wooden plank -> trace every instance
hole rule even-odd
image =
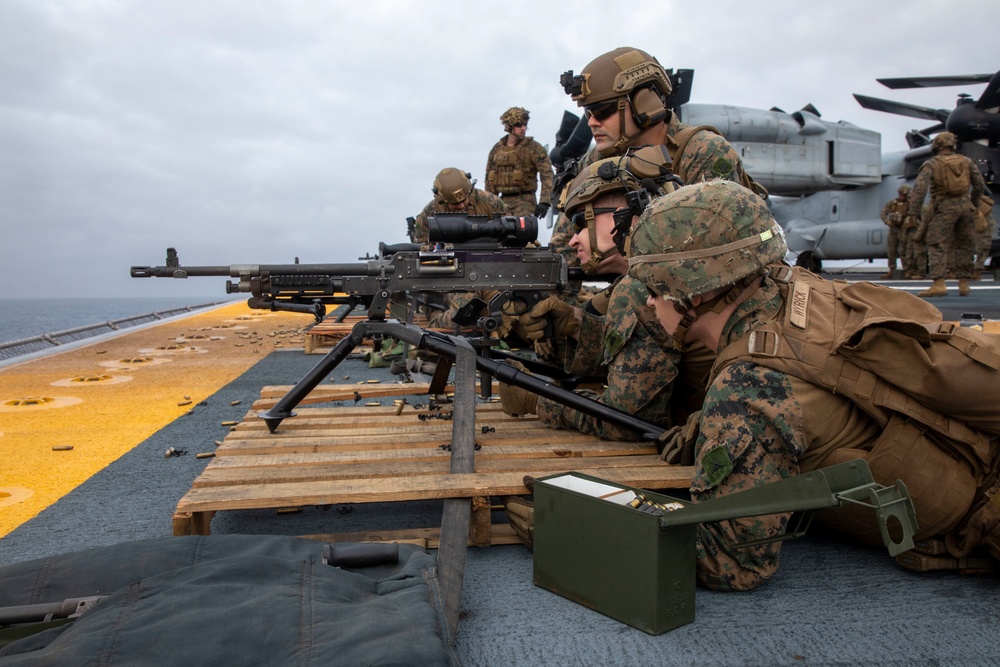
[[[314,482],[267,484],[252,484],[237,486],[193,488],[178,502],[177,512],[201,512],[236,509],[256,509],[319,505],[458,498],[473,498],[479,496],[527,494],[521,472],[427,475],[387,479],[363,480],[350,479]],[[604,469],[599,475],[606,480],[640,488],[654,489],[689,488],[693,475],[693,467],[661,464]],[[566,467],[552,472],[569,472],[579,469],[578,460],[566,461]]]
[[[436,449],[450,443],[451,433],[425,432],[395,435],[392,440],[373,441],[372,436],[358,435],[351,436],[275,439],[262,438],[228,442],[214,451],[217,457],[232,455],[254,455],[269,456],[274,454],[364,451],[383,451],[425,449]],[[530,458],[540,456],[567,458],[593,456],[597,452],[607,452],[599,455],[625,455],[650,452],[651,445],[647,443],[604,441],[577,434],[575,439],[554,439],[543,433],[533,435],[523,434],[519,437],[497,438],[492,433],[478,435],[476,443],[481,447],[476,456],[504,455],[517,455]]]
[[[300,401],[300,405],[342,400],[354,400],[354,391],[360,393],[363,399],[395,396],[426,395],[430,388],[429,383],[417,383],[368,383],[352,385],[321,385],[316,388]],[[263,389],[261,398],[254,402],[253,407],[256,411],[271,408],[290,390],[292,386],[270,386]],[[453,386],[449,385],[445,387],[445,392],[454,392]]]
[[[420,528],[383,531],[303,535],[299,537],[325,542],[394,542],[415,544],[426,549],[438,549],[440,537],[440,528]],[[489,544],[494,545],[521,544],[520,539],[508,523],[490,524],[490,535]],[[470,535],[469,546],[482,546],[474,544]]]
[[[328,465],[360,464],[381,461],[388,463],[448,459],[449,453],[437,447],[397,449],[351,449],[311,452],[252,452],[248,454],[231,452],[225,445],[216,451],[216,455],[205,469],[276,466],[289,467]],[[571,449],[551,446],[547,443],[504,442],[482,447],[476,454],[476,460],[510,459],[571,458],[646,456],[656,454],[654,443],[635,443],[593,440],[574,444]]]
[[[272,465],[232,468],[208,466],[193,483],[193,487],[229,486],[255,484],[289,483],[344,479],[370,479],[406,476],[445,474],[449,472],[449,457],[447,452],[443,452],[434,460],[412,461],[378,461],[367,463],[328,464],[305,466]],[[509,457],[486,459],[477,456],[475,467],[476,473],[517,472],[537,477],[565,470],[568,464],[563,459],[513,459]],[[660,461],[659,456],[653,453],[645,456],[628,456],[594,457],[576,460],[573,465],[580,470],[596,470],[643,465],[657,465]]]

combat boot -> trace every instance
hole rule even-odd
[[[969,279],[959,279],[958,292],[960,296],[967,296],[970,292]]]
[[[894,269],[890,268],[887,272],[879,277],[879,279],[884,280],[892,279],[894,274]]]
[[[931,297],[946,296],[948,292],[944,279],[940,278],[934,280],[933,284],[926,290],[919,292],[917,296],[924,297]]]

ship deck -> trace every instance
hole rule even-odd
[[[197,454],[217,454],[220,445],[254,419],[248,410],[268,386],[294,384],[319,358],[304,354],[303,316],[252,311],[235,304],[82,344],[0,368],[0,450],[4,458],[0,492],[0,565],[125,541],[172,535],[178,502],[203,479],[225,473],[224,456],[197,458]],[[759,665],[977,665],[1000,664],[1000,648],[995,641],[1000,615],[1000,579],[943,572],[919,574],[899,569],[885,553],[822,535],[811,535],[784,545],[780,570],[765,586],[744,595],[697,590],[695,622],[662,635],[651,636],[532,585],[532,554],[519,544],[485,546],[468,550],[457,641],[458,655],[465,665],[590,665],[594,664]],[[213,533],[308,535],[374,534],[441,525],[443,499],[381,501],[282,506],[217,513],[210,527]],[[991,281],[983,281],[966,300],[953,295],[934,302],[951,320],[972,313],[1000,321],[1000,298]],[[364,360],[347,359],[332,378],[339,384],[395,381],[386,369],[370,369]],[[308,409],[356,408],[353,398]],[[493,511],[492,522],[502,523],[502,513]],[[392,397],[373,399],[390,407]],[[170,448],[187,453],[167,457]]]

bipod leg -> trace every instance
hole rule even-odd
[[[359,322],[352,330],[350,334],[344,338],[282,398],[271,409],[257,414],[265,423],[270,433],[274,433],[283,419],[294,416],[294,408],[319,384],[363,341],[368,329],[368,322]]]
[[[456,636],[460,607],[471,513],[471,498],[445,499],[437,560],[442,593],[445,603],[446,616],[452,636]],[[475,390],[476,352],[467,340],[454,337],[456,364],[450,473],[455,474],[474,473],[475,423]]]

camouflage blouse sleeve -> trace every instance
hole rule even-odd
[[[760,486],[799,473],[798,459],[807,447],[802,411],[785,374],[746,362],[738,362],[725,367],[710,385],[703,407],[696,449],[695,473],[691,488],[692,501],[698,502]],[[746,590],[754,588],[773,574],[777,567],[780,543],[737,549],[732,545],[784,534],[791,514],[787,513],[738,519],[699,525],[697,547],[697,572],[700,581],[709,588],[717,590]]]
[[[736,150],[722,137],[708,130],[703,130],[694,134],[688,142],[675,169],[675,173],[687,184],[691,184],[718,179],[741,182],[740,173],[742,163]]]
[[[433,201],[426,205],[422,211],[415,217],[413,243],[428,243],[428,218],[433,212]]]
[[[923,203],[929,189],[933,171],[932,163],[933,157],[921,166],[916,180],[909,195],[909,214],[916,217],[920,216]]]
[[[536,141],[532,140],[531,145],[531,152],[535,167],[537,169],[541,183],[541,190],[539,197],[539,202],[550,202],[553,197],[554,177],[553,166],[549,157],[543,146]]]
[[[551,249],[563,255],[569,267],[579,267],[580,263],[575,250],[569,246],[569,242],[576,232],[569,218],[561,212],[558,216],[549,240],[549,245]]]
[[[667,426],[671,425],[671,400],[674,381],[678,374],[680,354],[672,349],[664,349],[636,314],[633,302],[638,296],[629,289],[615,288],[605,320],[603,353],[607,363],[607,387],[597,399],[604,404],[652,423]],[[544,423],[558,428],[573,429],[607,439],[622,440],[637,440],[637,435],[625,429],[614,426],[541,397],[537,408],[539,417]],[[645,288],[637,281],[633,281],[635,289],[642,288],[641,299],[645,299]]]
[[[495,144],[491,149],[489,153],[485,171],[484,186],[484,191],[491,193],[496,194],[496,190],[495,186],[494,177],[495,172],[494,167],[495,154],[498,148],[499,144]]]

